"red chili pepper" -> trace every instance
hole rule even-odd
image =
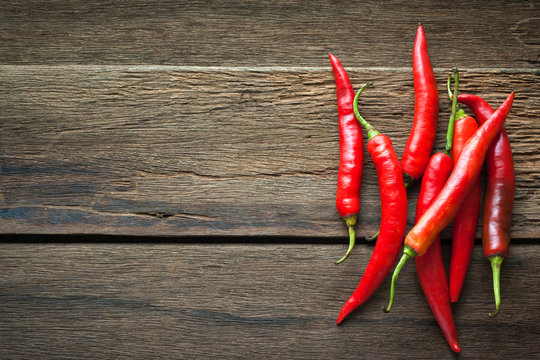
[[[395,283],[401,270],[409,258],[424,254],[433,242],[438,233],[449,224],[456,214],[468,194],[480,172],[486,153],[491,143],[499,132],[510,110],[514,97],[513,91],[499,108],[493,114],[474,134],[466,143],[460,155],[448,180],[436,199],[406,236],[405,240],[404,253],[394,271],[392,278],[390,301],[386,311],[390,310],[394,297]]]
[[[415,109],[412,129],[408,138],[401,160],[401,166],[404,173],[406,186],[419,179],[422,175],[431,154],[436,134],[439,106],[439,102],[437,86],[431,63],[429,57],[423,26],[420,24],[417,30],[415,42],[413,50],[413,72],[415,95]]]
[[[358,120],[367,131],[368,139],[367,147],[376,168],[379,183],[382,209],[381,220],[381,229],[373,252],[366,269],[358,286],[342,308],[337,319],[337,325],[357,307],[366,301],[380,285],[392,267],[399,253],[405,231],[407,216],[407,197],[401,168],[398,157],[394,151],[391,140],[386,136],[377,132],[370,124],[365,121],[359,113],[357,105],[358,98],[370,83],[363,86],[356,95],[353,105],[355,114]]]
[[[405,146],[401,161],[406,188],[414,182],[421,178],[431,154],[436,134],[439,106],[439,102],[437,86],[431,63],[429,57],[423,26],[419,24],[416,35],[413,51],[413,75],[415,94],[415,109],[412,128]],[[378,237],[380,229],[374,235],[364,238],[368,241],[373,241]]]
[[[336,204],[338,212],[345,222],[349,229],[349,246],[345,255],[339,260],[334,263],[338,264],[342,262],[350,255],[355,243],[355,234],[354,227],[356,223],[360,207],[360,193],[363,169],[363,160],[364,156],[363,143],[363,138],[361,126],[356,119],[353,110],[354,91],[347,74],[340,62],[333,54],[329,54],[329,56],[335,79],[338,108],[340,146],[340,161],[338,173],[338,179],[336,199]]]
[[[434,315],[449,345],[454,352],[459,353],[460,349],[457,339],[457,333],[449,299],[449,290],[444,265],[442,259],[440,237],[437,235],[434,241],[425,254],[415,258],[417,271],[421,285],[427,300]],[[455,76],[456,82],[454,99],[447,134],[447,140],[445,152],[436,153],[430,158],[422,179],[416,210],[416,222],[420,218],[437,196],[444,185],[453,168],[453,160],[449,155],[452,149],[453,143],[452,139],[455,126],[457,103],[458,78],[456,69]]]
[[[460,208],[453,221],[452,246],[449,271],[450,302],[457,302],[464,282],[474,246],[481,202],[481,189],[480,176],[474,182],[473,186]],[[474,133],[478,128],[476,121],[473,117],[468,115],[459,107],[457,110],[452,151],[452,156],[455,162],[458,160],[461,151],[465,143]],[[452,94],[448,85],[448,90],[449,96],[452,100]]]
[[[489,316],[494,316],[498,313],[500,305],[500,269],[503,259],[507,257],[510,240],[511,221],[515,187],[515,174],[511,146],[506,132],[503,127],[486,153],[487,175],[487,181],[484,199],[482,222],[482,236],[484,251],[491,264],[493,275],[493,281],[496,310]],[[467,94],[458,95],[458,101],[467,105],[473,110],[480,124],[484,123],[494,111],[487,102],[478,96]]]

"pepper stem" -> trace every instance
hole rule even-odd
[[[340,259],[335,262],[336,265],[342,263],[349,255],[353,249],[355,244],[355,232],[354,227],[356,223],[357,219],[357,214],[349,216],[344,217],[344,219],[348,227],[349,231],[349,246],[347,251],[345,255]]]
[[[452,108],[447,131],[445,153],[451,157],[452,141],[453,143],[454,126],[458,111],[461,110],[459,106],[457,101],[459,88],[459,77],[458,68],[453,68],[454,76],[454,80],[455,82],[453,95],[450,89],[451,79],[451,74],[448,75],[447,84],[447,88],[450,100],[452,100]]]
[[[490,317],[494,317],[498,314],[500,306],[500,273],[501,265],[503,261],[504,257],[501,255],[497,255],[488,258],[491,264],[493,276],[493,283],[495,302],[495,312],[489,314]]]
[[[414,258],[417,254],[412,248],[405,244],[403,254],[397,265],[395,269],[392,277],[391,288],[390,298],[388,306],[385,309],[383,306],[382,310],[387,313],[389,312],[392,306],[394,300],[395,290],[395,284],[398,278],[400,272],[409,258]]]
[[[366,88],[373,85],[373,84],[374,83],[370,82],[362,86],[355,96],[353,103],[353,110],[355,115],[357,119],[365,129],[367,132],[368,139],[370,139],[379,134],[379,132],[374,129],[373,126],[368,123],[360,114],[358,110],[358,101],[360,96]]]
[[[367,241],[372,241],[377,239],[379,235],[380,231],[380,228],[375,234],[370,236],[366,236],[365,239]]]

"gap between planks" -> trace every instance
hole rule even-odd
[[[314,66],[303,66],[298,67],[290,66],[207,66],[173,65],[146,65],[142,64],[124,65],[109,65],[89,64],[83,65],[75,64],[62,64],[60,65],[0,65],[0,71],[7,71],[15,69],[21,70],[28,69],[38,70],[53,69],[86,70],[116,70],[139,71],[174,71],[197,72],[318,72],[331,70],[330,65],[324,67]],[[459,68],[460,71],[471,72],[488,73],[492,72],[499,73],[514,73],[535,74],[540,75],[540,69],[528,68]],[[346,70],[357,72],[367,71],[380,72],[412,72],[412,67],[365,67],[345,66]],[[449,68],[436,68],[432,69],[436,72],[441,72],[448,71]]]

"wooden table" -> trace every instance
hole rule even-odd
[[[391,138],[400,156],[410,129],[414,107],[411,55],[417,23],[424,25],[441,96],[438,144],[442,146],[449,110],[444,81],[452,67],[461,69],[461,91],[481,95],[496,108],[512,90],[517,96],[506,125],[515,157],[516,187],[511,252],[502,269],[502,312],[493,319],[486,314],[493,309],[490,268],[481,248],[480,230],[460,302],[453,307],[463,359],[527,359],[540,358],[539,233],[539,59],[540,9],[536,1],[370,2],[269,2],[141,1],[13,1],[0,4],[0,234],[0,358],[240,358],[309,359],[454,358],[425,300],[412,265],[402,272],[392,313],[384,314],[379,310],[388,300],[389,280],[339,327],[334,324],[338,312],[360,279],[374,246],[360,240],[350,258],[339,267],[332,263],[346,251],[347,231],[334,206],[339,153],[335,87],[327,53],[339,56],[356,89],[370,80],[376,84],[362,96],[362,115]],[[366,155],[361,210],[357,236],[371,235],[378,227],[380,212],[377,178],[371,160]],[[413,221],[418,185],[409,192],[409,229]],[[444,257],[448,263],[450,228],[442,232]]]

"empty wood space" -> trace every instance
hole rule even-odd
[[[333,52],[344,64],[355,90],[370,80],[375,84],[362,95],[359,107],[364,117],[392,139],[396,153],[401,156],[415,112],[411,57],[417,24],[424,24],[441,100],[436,148],[443,148],[450,108],[445,79],[454,66],[460,69],[460,91],[481,95],[495,108],[514,90],[517,96],[506,124],[517,172],[510,255],[502,267],[502,312],[493,319],[486,315],[493,307],[490,267],[482,252],[480,227],[462,299],[453,307],[463,358],[538,358],[540,312],[537,280],[540,233],[539,59],[540,9],[535,1],[422,2],[180,1],[16,1],[0,4],[0,358],[291,358],[306,359],[351,358],[454,358],[419,288],[413,264],[400,277],[394,310],[386,315],[379,310],[388,301],[388,278],[369,301],[340,326],[334,325],[338,312],[359,281],[374,246],[360,239],[377,231],[380,218],[379,186],[373,164],[366,151],[357,245],[351,257],[339,267],[332,264],[346,251],[347,231],[335,208],[339,147],[335,85],[327,54]],[[409,190],[408,228],[412,228],[419,185]],[[452,226],[442,233],[444,256],[447,264]]]

